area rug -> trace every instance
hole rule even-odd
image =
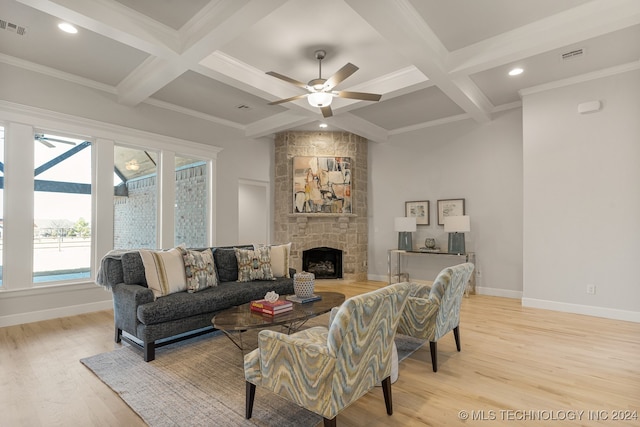
[[[82,359],[82,363],[115,392],[151,427],[180,426],[288,426],[296,427],[314,426],[323,421],[321,417],[259,387],[256,392],[252,418],[247,421],[244,416],[245,404],[245,386],[242,355],[239,349],[226,337],[219,332],[209,334],[157,349],[155,361],[144,362],[141,352],[125,344],[119,349]],[[405,358],[425,342],[398,334],[396,341],[400,360]],[[243,336],[243,342],[254,348],[257,342],[257,331],[248,331]]]

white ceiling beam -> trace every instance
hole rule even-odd
[[[385,129],[350,113],[344,113],[342,112],[326,120],[327,123],[354,134],[359,135],[371,141],[382,143],[388,142],[389,138],[389,132]]]
[[[414,91],[424,89],[435,85],[418,69],[413,65],[395,71],[363,83],[348,88],[349,91],[378,93],[383,95],[382,101],[414,92]]]
[[[273,101],[305,93],[303,89],[297,88],[290,84],[266,74],[265,72],[254,67],[220,51],[215,51],[200,61],[200,66],[212,71],[205,74],[217,80],[236,88],[263,98],[269,101]]]
[[[468,75],[500,66],[532,56],[553,50],[591,38],[599,36],[634,25],[640,24],[640,0],[596,0],[543,19],[454,51],[449,54],[447,60],[448,68],[453,75]]]
[[[291,111],[287,111],[269,117],[253,123],[247,126],[245,132],[245,136],[249,138],[258,138],[270,135],[314,122],[318,121],[322,121],[348,132],[359,135],[375,142],[387,142],[389,135],[386,130],[372,123],[354,115],[343,111],[329,118],[322,118],[318,111],[311,113],[298,114]]]
[[[217,2],[212,2],[209,7],[205,8],[180,30],[183,37],[188,45],[180,55],[170,59],[159,58],[146,61],[137,68],[118,85],[119,102],[128,105],[136,105],[149,97],[198,63],[213,51],[217,50],[233,39],[239,36],[267,14],[282,4],[286,0],[266,0],[258,2],[252,2],[248,0],[221,0]]]
[[[193,63],[197,63],[211,53],[240,36],[255,24],[287,2],[289,0],[262,0],[258,1],[244,0],[219,0],[215,2],[211,2],[200,11],[180,29],[180,37],[182,41],[184,59]]]
[[[296,114],[290,111],[286,111],[252,123],[246,127],[245,136],[249,138],[258,138],[266,136],[310,123],[318,119],[316,118],[312,118],[306,115],[302,115]]]
[[[369,0],[344,0],[348,5],[364,19],[383,37],[387,40],[433,82],[444,93],[474,119],[479,122],[486,122],[490,120],[491,104],[477,86],[470,81],[453,79],[449,74],[445,62],[448,52],[435,34],[428,26],[408,0],[395,0],[376,3],[374,8]]]
[[[79,0],[17,0],[21,3],[91,31],[152,55],[162,57],[170,57],[178,51],[180,44],[178,33],[174,30],[124,6],[114,1],[95,0],[91,1]]]

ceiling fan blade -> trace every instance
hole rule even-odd
[[[346,98],[363,100],[370,101],[379,101],[382,95],[378,94],[366,93],[359,92],[343,91],[338,91],[337,94],[339,97]]]
[[[310,94],[301,94],[303,95],[299,95],[292,97],[275,101],[268,103],[268,105],[276,105],[291,101],[303,98],[308,96]]]
[[[350,63],[348,63],[344,66],[326,81],[325,86],[326,90],[330,90],[334,87],[357,71],[360,68]]]
[[[307,84],[301,82],[283,75],[276,72],[270,71],[265,73],[274,77],[275,77],[292,84],[296,86],[303,87],[301,88],[307,89]]]
[[[327,107],[321,107],[321,111],[323,115],[324,118],[332,117],[333,115],[332,110],[330,106],[325,106]]]

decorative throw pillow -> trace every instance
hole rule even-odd
[[[291,243],[280,245],[270,245],[271,253],[270,251],[272,273],[275,278],[282,277],[290,278],[289,269],[289,260],[291,247]],[[260,247],[265,247],[261,245],[254,244],[254,250]]]
[[[187,289],[186,285],[184,265],[182,255],[179,249],[175,248],[165,251],[148,250],[144,249],[139,250],[144,266],[146,282],[148,286],[153,292],[156,298],[168,295],[172,293],[184,291]]]
[[[270,248],[268,247],[262,247],[254,250],[246,249],[235,249],[238,267],[238,282],[246,282],[254,280],[274,280],[273,274],[271,269]]]
[[[212,249],[219,282],[238,281],[238,263],[234,248],[214,248]]]
[[[185,272],[187,292],[193,293],[209,287],[217,286],[217,279],[213,255],[210,249],[206,249],[202,251],[184,249],[186,248],[179,247],[183,259]]]

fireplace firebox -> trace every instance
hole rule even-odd
[[[338,249],[326,247],[318,247],[303,251],[302,262],[303,270],[309,272],[314,273],[315,277],[321,279],[338,279],[343,277],[342,258],[343,251]]]

